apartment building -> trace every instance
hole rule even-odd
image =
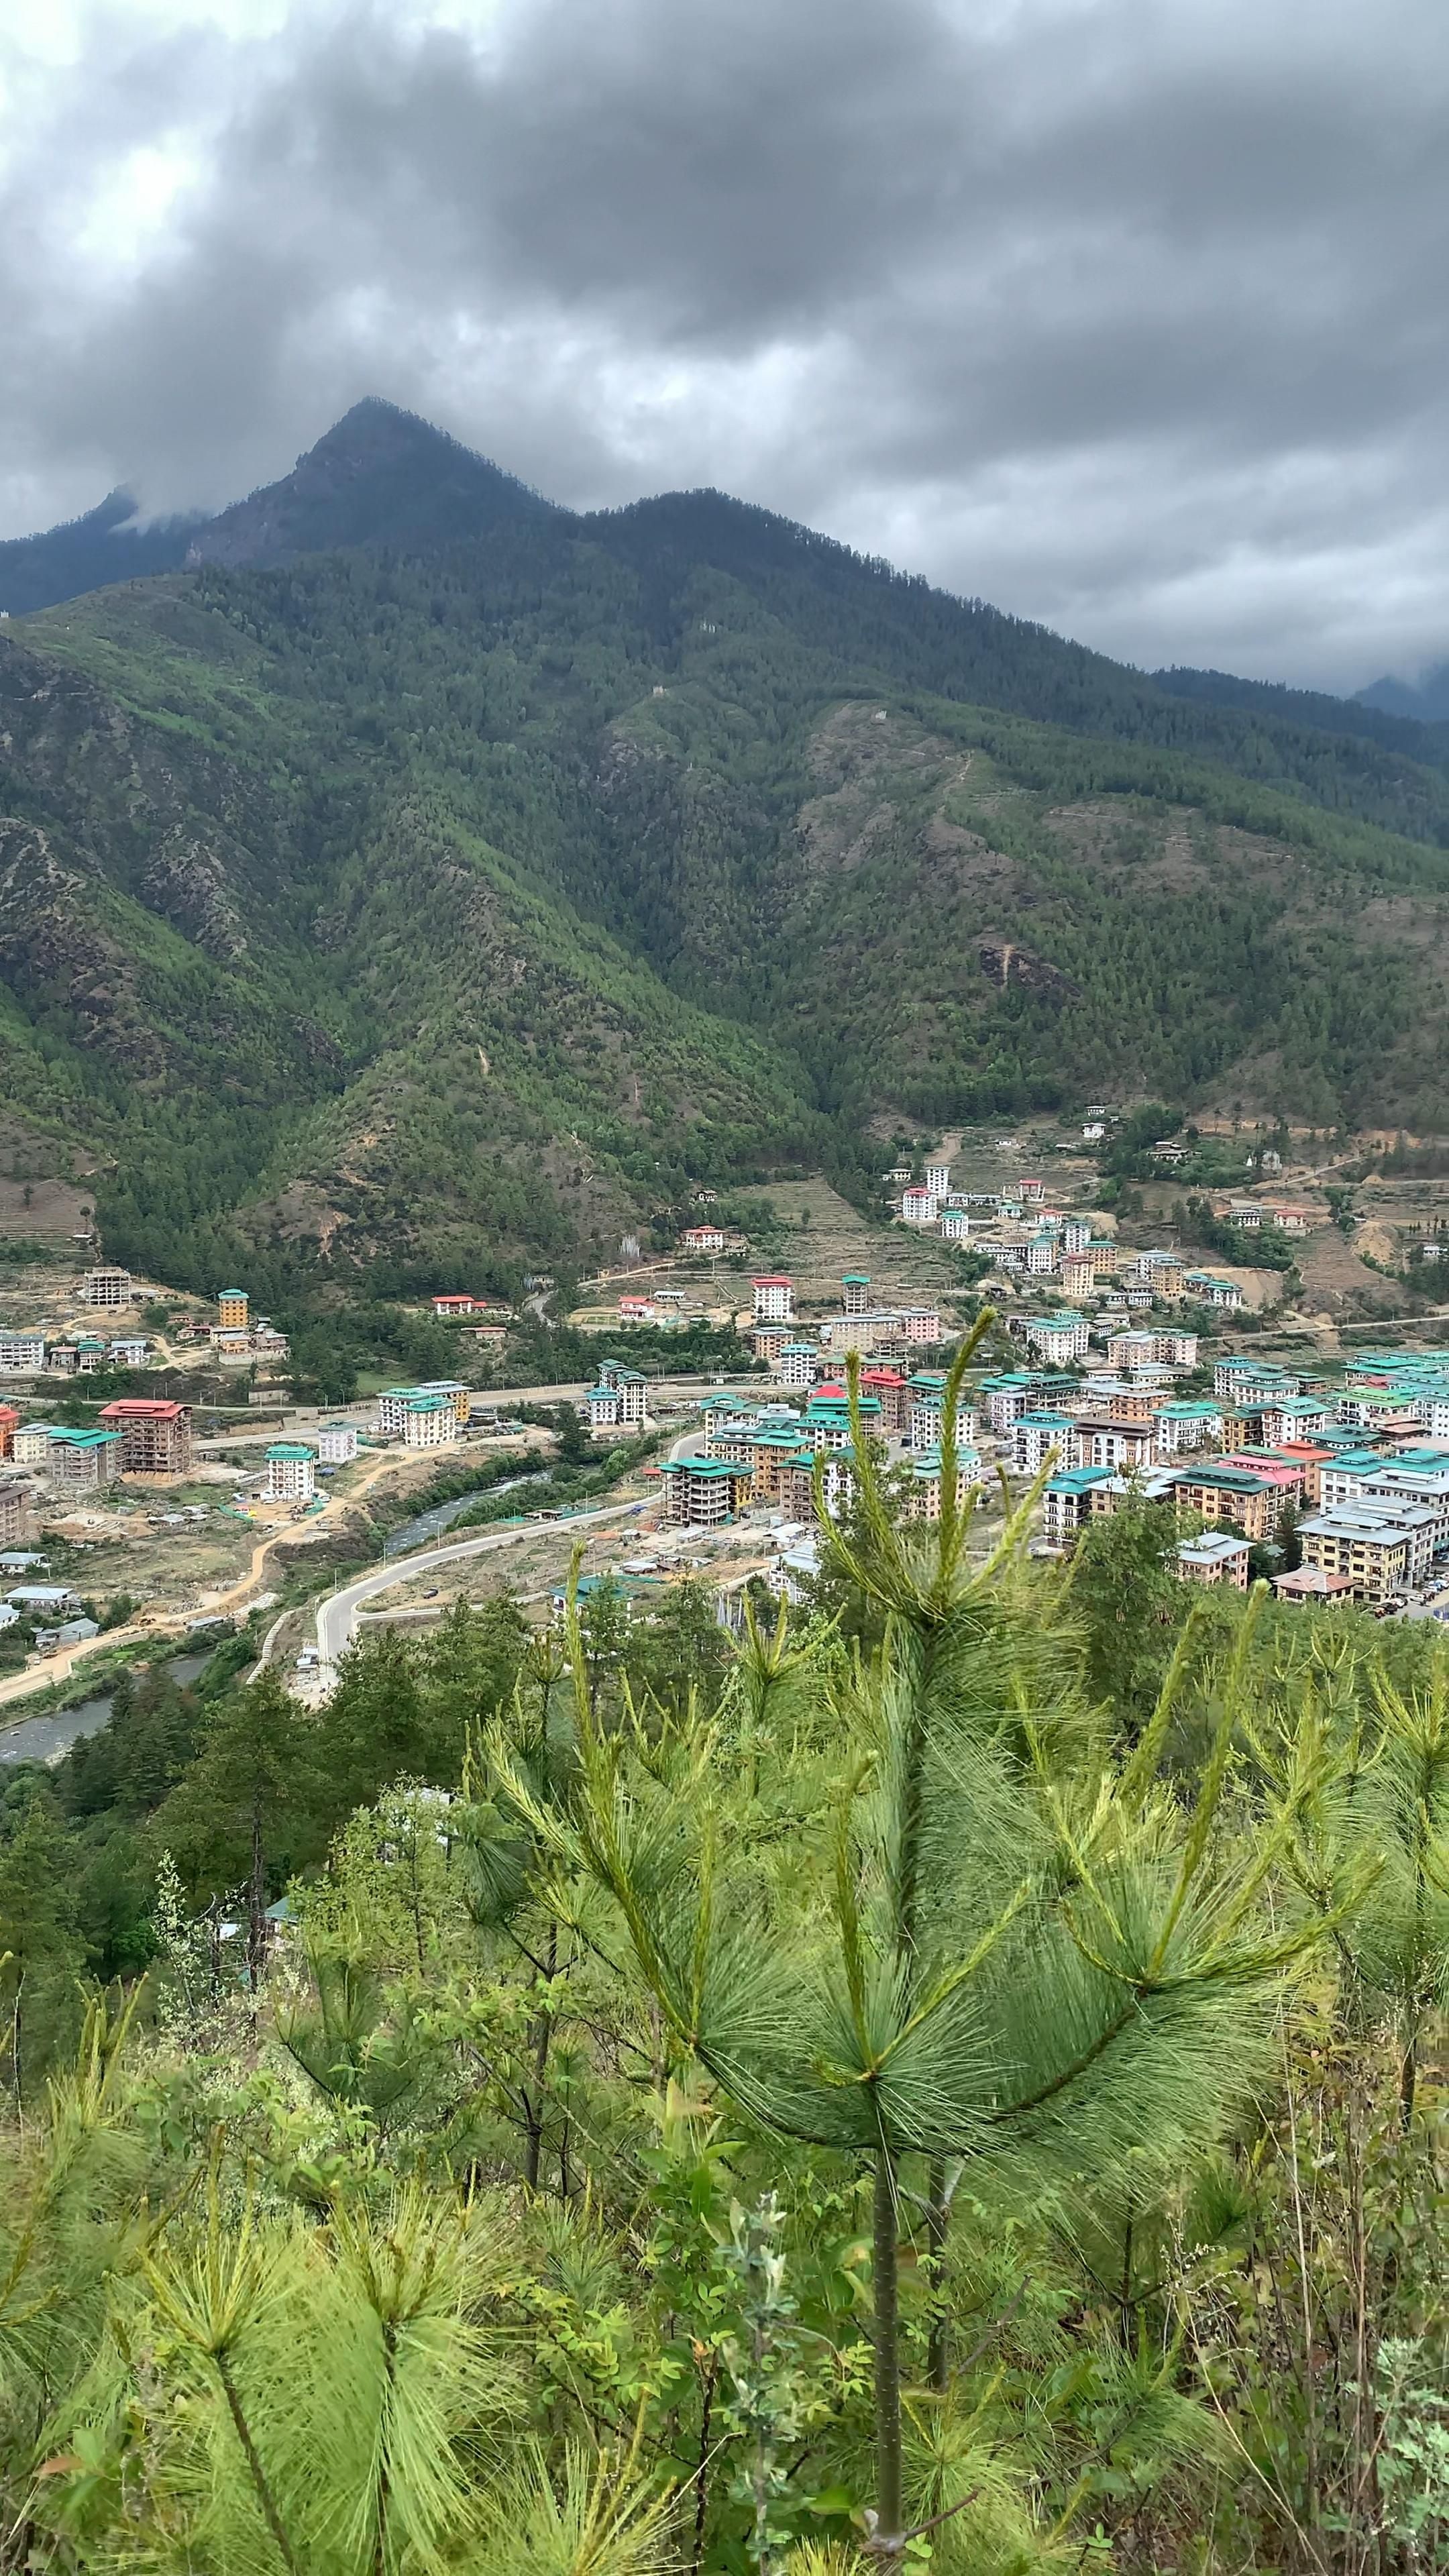
[[[29,1505],[29,1496],[26,1487],[12,1483],[0,1483],[0,1545],[13,1546],[22,1536]]]
[[[356,1429],[352,1424],[338,1421],[320,1425],[317,1437],[317,1451],[319,1463],[333,1466],[351,1463],[358,1455],[358,1437]]]
[[[619,1361],[605,1360],[599,1365],[598,1384],[615,1389],[620,1397],[620,1426],[635,1430],[643,1426],[647,1417],[648,1382],[642,1373]]]
[[[1305,1564],[1328,1574],[1348,1577],[1355,1597],[1371,1606],[1420,1587],[1431,1569],[1439,1518],[1432,1505],[1419,1503],[1375,1504],[1366,1501],[1332,1508],[1301,1521],[1299,1532]]]
[[[919,1227],[927,1227],[936,1222],[938,1203],[928,1188],[919,1184],[911,1184],[903,1190],[900,1202],[900,1218],[904,1224]]]
[[[1026,1339],[1037,1354],[1049,1367],[1064,1367],[1073,1360],[1085,1356],[1090,1346],[1090,1328],[1086,1317],[1078,1313],[1064,1311],[1052,1316],[1029,1322],[1026,1327]]]
[[[1240,1310],[1244,1302],[1242,1289],[1237,1283],[1208,1272],[1188,1272],[1185,1277],[1185,1293],[1200,1304],[1226,1311]]]
[[[224,1331],[248,1331],[250,1318],[249,1293],[238,1288],[226,1288],[217,1293],[217,1327]]]
[[[445,1392],[420,1390],[408,1395],[403,1407],[401,1430],[403,1445],[411,1449],[433,1449],[456,1444],[460,1428],[456,1409]]]
[[[1253,1544],[1271,1540],[1276,1533],[1284,1505],[1280,1489],[1266,1476],[1218,1462],[1200,1462],[1172,1471],[1172,1496],[1179,1508],[1194,1511],[1211,1526],[1228,1525]]]
[[[120,1471],[125,1474],[178,1476],[188,1472],[192,1462],[192,1421],[189,1407],[177,1401],[124,1398],[100,1407],[98,1422],[121,1435]]]
[[[943,1463],[939,1453],[929,1451],[912,1461],[911,1478],[906,1500],[906,1517],[932,1523],[940,1521],[944,1487]],[[963,1503],[980,1476],[981,1463],[974,1449],[958,1454],[954,1490],[957,1503]]]
[[[51,1426],[37,1423],[20,1423],[12,1435],[11,1457],[16,1466],[46,1466],[49,1461]]]
[[[861,1393],[874,1398],[879,1403],[881,1428],[887,1436],[899,1436],[905,1433],[909,1421],[911,1398],[907,1380],[899,1370],[879,1367],[862,1370],[860,1378]]]
[[[1061,1469],[1049,1479],[1043,1491],[1042,1513],[1044,1537],[1051,1547],[1070,1549],[1091,1515],[1092,1497],[1097,1488],[1110,1478],[1111,1470],[1105,1467]]]
[[[24,1330],[0,1331],[0,1375],[27,1375],[41,1372],[45,1367],[46,1345],[43,1332]]]
[[[1215,1445],[1222,1436],[1223,1418],[1219,1406],[1206,1399],[1159,1404],[1152,1415],[1157,1456],[1164,1459]]]
[[[270,1502],[305,1503],[315,1495],[315,1459],[313,1450],[304,1443],[278,1442],[270,1445],[265,1452],[267,1475],[266,1499]]]
[[[688,1456],[663,1462],[660,1469],[663,1492],[663,1519],[670,1525],[708,1528],[721,1526],[730,1521],[750,1493],[751,1471],[747,1464],[713,1457]]]
[[[794,1315],[794,1290],[792,1278],[782,1274],[769,1274],[752,1279],[753,1315],[755,1323],[792,1322]]]
[[[852,1272],[844,1275],[842,1282],[842,1310],[848,1316],[864,1315],[870,1308],[870,1274]]]
[[[1249,1584],[1250,1542],[1224,1530],[1212,1530],[1178,1544],[1177,1569],[1180,1579],[1205,1585],[1224,1585],[1245,1593]]]
[[[618,1429],[620,1417],[620,1401],[617,1389],[595,1385],[585,1396],[584,1405],[591,1434],[612,1433]]]
[[[1101,1468],[1130,1474],[1145,1468],[1155,1460],[1155,1436],[1151,1420],[1142,1423],[1117,1420],[1111,1417],[1083,1415],[1073,1419],[1071,1434],[1070,1463],[1077,1468]]]
[[[46,1465],[51,1482],[61,1491],[80,1492],[103,1490],[115,1482],[121,1471],[121,1434],[113,1429],[77,1429],[66,1426],[53,1426],[49,1431]]]
[[[782,1385],[793,1392],[807,1391],[814,1382],[818,1361],[817,1347],[810,1343],[785,1341],[779,1349],[775,1359],[776,1370]],[[785,1329],[771,1327],[770,1332]]]
[[[14,1435],[21,1419],[16,1408],[0,1403],[0,1459],[7,1459],[12,1455]]]
[[[1012,1464],[1017,1473],[1029,1476],[1038,1474],[1049,1454],[1055,1450],[1059,1464],[1071,1456],[1071,1437],[1074,1426],[1072,1417],[1058,1412],[1039,1410],[1022,1413],[1015,1424],[1012,1435]]]

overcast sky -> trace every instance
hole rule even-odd
[[[128,480],[152,509],[222,502],[279,473],[358,395],[376,391],[422,412],[556,498],[587,507],[712,482],[1143,664],[1176,659],[1345,688],[1449,651],[1449,150],[1449,7],[1440,0],[390,0],[372,10],[317,0],[0,0],[0,535],[52,524]]]

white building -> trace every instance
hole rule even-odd
[[[309,1502],[315,1494],[315,1453],[304,1443],[280,1442],[270,1445],[266,1452],[267,1474],[267,1501]]]
[[[751,1283],[753,1294],[753,1314],[755,1322],[790,1322],[794,1316],[794,1292],[792,1279],[782,1274],[772,1274],[754,1278]]]
[[[783,1346],[776,1363],[776,1372],[783,1386],[797,1392],[808,1390],[813,1385],[818,1361],[818,1354],[814,1345],[807,1343],[794,1343]]]
[[[970,1239],[970,1218],[966,1208],[948,1207],[940,1213],[940,1230],[944,1239],[965,1243]]]
[[[417,1392],[407,1398],[402,1423],[402,1444],[411,1449],[430,1449],[456,1444],[460,1427],[455,1408],[447,1396],[440,1393]]]
[[[938,1206],[929,1189],[921,1185],[910,1185],[903,1191],[900,1204],[901,1222],[916,1226],[929,1226],[936,1221]]]
[[[933,1201],[938,1202],[945,1199],[950,1190],[950,1166],[948,1162],[928,1161],[925,1166],[925,1186]]]
[[[45,1363],[45,1339],[42,1332],[17,1331],[0,1331],[0,1374],[31,1374],[43,1370]]]
[[[334,1422],[321,1425],[318,1434],[318,1457],[320,1462],[335,1465],[353,1462],[357,1455],[358,1442],[356,1428],[349,1423]]]
[[[620,1397],[618,1389],[599,1385],[590,1390],[583,1402],[591,1434],[608,1433],[618,1430],[620,1419]]]

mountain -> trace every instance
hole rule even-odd
[[[530,517],[551,507],[520,482],[415,416],[375,397],[357,403],[297,464],[293,472],[201,525],[190,537],[184,559],[188,567],[210,562],[239,566],[276,566],[305,553],[367,543],[413,548],[484,530],[503,517]]]
[[[1158,683],[978,602],[964,602],[720,493],[673,494],[593,517],[566,513],[384,405],[354,412],[282,483],[192,535],[212,556],[11,622],[0,637],[0,1087],[39,1154],[85,1158],[111,1252],[198,1287],[245,1261],[259,1295],[368,1268],[375,1279],[472,1286],[599,1248],[684,1204],[693,1185],[822,1164],[859,1191],[895,1124],[1011,1116],[1104,1093],[1423,1127],[1448,1124],[1449,777],[1382,737],[1317,725],[1301,704],[1244,706]]]
[[[137,503],[129,492],[118,489],[83,517],[32,537],[0,541],[0,611],[15,617],[128,579],[144,577],[180,566],[198,518],[183,515],[143,526],[136,525]]]
[[[1449,769],[1449,721],[1439,722],[1430,707],[1399,707],[1367,690],[1350,699],[1188,667],[1175,666],[1152,673],[1153,685],[1171,694],[1261,714],[1332,733],[1359,736],[1417,761]],[[1447,690],[1437,716],[1449,719],[1449,694]],[[1375,684],[1375,688],[1393,693],[1401,684],[1388,681]]]
[[[1449,662],[1440,662],[1427,670],[1417,685],[1386,675],[1359,693],[1355,703],[1396,716],[1436,724],[1449,724]]]

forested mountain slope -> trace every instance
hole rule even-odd
[[[246,1256],[255,1279],[326,1251],[460,1279],[606,1242],[692,1184],[805,1159],[874,1167],[862,1129],[877,1114],[943,1120],[1144,1090],[1313,1115],[1443,1123],[1449,777],[1387,744],[1173,693],[996,611],[951,600],[761,512],[703,493],[578,520],[423,432],[428,470],[409,480],[416,424],[361,440],[354,414],[338,458],[230,515],[235,543],[287,548],[301,527],[359,532],[375,504],[399,536],[259,570],[216,561],[78,600],[3,630],[0,664],[0,1084],[36,1125],[84,1143],[101,1161],[100,1203],[111,1249],[201,1285]]]

